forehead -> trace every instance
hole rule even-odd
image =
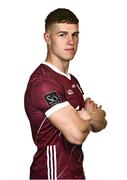
[[[78,24],[74,24],[60,23],[54,23],[51,28],[51,30],[52,30],[56,32],[62,32],[60,31],[64,32],[62,31],[70,33],[77,32],[78,32]]]

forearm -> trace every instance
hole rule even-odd
[[[90,121],[89,121],[91,117],[89,113],[88,112],[83,110],[84,111],[76,111],[77,117],[78,117],[77,120],[77,126],[79,130],[83,133],[87,133],[86,134],[88,133],[88,135],[91,129]]]
[[[90,121],[91,117],[91,116],[89,112],[84,110],[79,110],[81,111],[77,111],[77,115],[79,116],[80,120],[79,127],[82,132],[90,132],[91,128],[90,125],[91,127],[89,119]]]
[[[104,110],[99,110],[95,112],[92,113],[91,111],[91,113],[85,110],[80,110],[82,111],[78,111],[79,116],[86,121],[86,120],[90,120],[89,121],[90,130],[94,132],[98,132],[105,128],[107,124],[107,120],[106,122],[105,116],[106,114]]]
[[[78,137],[81,137],[78,139],[82,140],[80,142],[80,144],[83,143],[89,134],[91,130],[90,120],[89,122],[89,120],[85,120],[85,122],[82,118],[80,122],[82,123],[80,123],[80,127],[79,128],[80,132]]]

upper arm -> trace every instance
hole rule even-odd
[[[79,117],[77,112],[76,111],[73,107],[67,100],[63,90],[61,86],[60,88],[60,85],[54,81],[48,81],[42,80],[44,81],[37,81],[31,89],[31,100],[34,106],[42,111],[56,128],[60,131],[62,132],[62,133],[69,142],[76,144],[80,144],[84,141],[87,136],[89,132],[89,123],[88,121],[84,121]]]
[[[50,109],[57,104],[59,104],[65,102],[66,102],[66,98],[63,91],[61,86],[54,80],[44,79],[39,79],[41,80],[37,80],[31,85],[30,92],[30,98],[33,105],[38,109],[42,110],[44,113]]]
[[[86,138],[90,131],[90,128],[89,121],[85,121],[79,117],[78,113],[77,112],[73,107],[74,106],[69,105],[67,106],[66,106],[53,113],[49,116],[50,121],[53,123],[56,128],[58,128],[69,142],[75,144],[81,144]]]

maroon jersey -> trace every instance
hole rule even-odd
[[[48,118],[51,114],[66,106],[70,104],[77,110],[81,110],[84,106],[83,93],[78,81],[75,77],[69,74],[67,75],[58,70],[57,68],[50,64],[45,62],[34,71],[29,80],[25,95],[25,109],[30,122],[32,132],[33,140],[37,147],[37,151],[34,156],[32,164],[30,170],[30,179],[85,179],[83,168],[83,157],[82,146],[69,143],[64,136],[51,122]]]

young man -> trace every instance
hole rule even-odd
[[[37,147],[37,151],[34,157],[30,170],[30,179],[85,179],[83,168],[83,159],[82,144],[90,132],[90,131],[97,132],[105,128],[106,127],[105,112],[99,105],[99,107],[89,98],[84,101],[83,96],[83,92],[77,79],[72,75],[68,73],[69,62],[72,60],[77,50],[79,37],[78,20],[76,16],[68,9],[56,9],[48,15],[45,21],[45,29],[44,38],[47,44],[47,56],[45,62],[43,63],[34,71],[29,80],[25,95],[25,109],[31,125],[33,140]]]

